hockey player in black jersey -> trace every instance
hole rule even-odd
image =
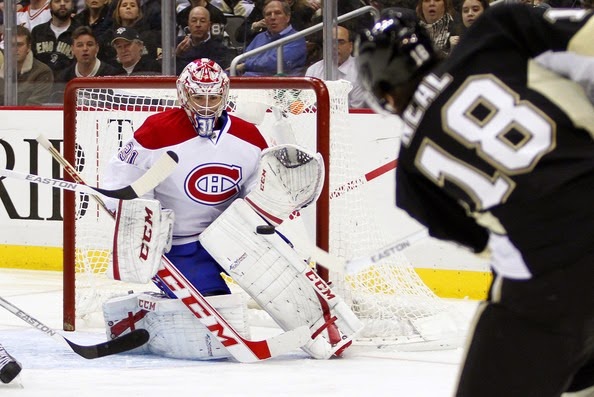
[[[594,56],[594,17],[587,10],[537,10],[520,4],[492,6],[473,24],[447,59],[438,59],[425,32],[413,21],[406,21],[396,12],[388,12],[357,43],[359,73],[376,109],[397,114],[405,121],[397,172],[397,205],[427,227],[431,236],[464,245],[476,252],[490,250],[494,277],[487,300],[478,309],[457,386],[456,396],[483,397],[553,397],[568,391],[582,390],[594,386],[594,111],[581,86],[539,66],[533,59],[548,50]]]

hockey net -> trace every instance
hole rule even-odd
[[[306,238],[316,239],[318,246],[346,259],[364,255],[386,244],[369,209],[373,200],[366,185],[352,185],[353,179],[364,172],[355,159],[356,134],[348,129],[348,93],[351,84],[344,82],[328,82],[324,84],[313,78],[270,78],[232,78],[228,111],[258,125],[270,144],[295,142],[306,147],[315,148],[324,156],[327,173],[324,189],[315,207],[308,208],[285,223],[287,234],[304,233]],[[400,253],[358,274],[346,277],[326,273],[335,290],[343,296],[366,325],[358,339],[358,343],[384,346],[421,343],[436,348],[456,347],[463,335],[462,323],[455,309],[437,296],[423,283],[406,257]],[[177,106],[174,77],[149,77],[120,79],[107,78],[77,79],[66,88],[65,107],[64,154],[87,184],[99,186],[104,168],[109,160],[149,115]],[[114,220],[96,199],[84,194],[65,193],[64,206],[64,329],[73,331],[76,319],[84,319],[101,311],[102,301],[130,290],[156,290],[153,285],[128,285],[108,279],[105,274],[111,253]]]

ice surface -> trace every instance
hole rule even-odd
[[[0,397],[57,396],[63,397],[172,396],[177,394],[196,396],[366,396],[437,397],[452,395],[462,354],[462,349],[418,352],[386,351],[364,347],[354,347],[347,350],[343,358],[321,361],[311,359],[300,350],[267,361],[254,364],[242,364],[225,360],[206,362],[169,359],[150,355],[122,354],[91,360],[87,360],[29,326],[6,310],[0,310],[0,343],[24,365],[21,375],[10,385],[0,384]],[[50,327],[61,330],[62,303],[61,291],[62,287],[61,273],[0,269],[0,295]],[[79,323],[77,331],[62,333],[77,344],[94,344],[106,340],[104,331],[96,322]],[[456,303],[470,320],[475,309],[476,302],[462,301]],[[277,331],[262,327],[252,327],[252,336],[256,339]]]

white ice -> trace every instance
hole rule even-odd
[[[208,396],[367,396],[436,397],[452,395],[463,349],[416,352],[387,352],[368,348],[354,347],[347,350],[342,358],[323,361],[311,359],[300,350],[266,361],[254,364],[243,364],[227,361],[204,362],[169,359],[150,355],[122,354],[91,360],[84,359],[53,339],[34,329],[9,312],[0,308],[0,343],[23,364],[23,371],[15,381],[8,385],[0,384],[0,397],[52,396],[71,397],[157,396],[162,397],[177,395]],[[62,302],[62,288],[61,273],[0,269],[0,295],[26,312],[52,328],[61,330]],[[94,344],[106,340],[104,330],[96,324],[79,323],[75,332],[61,333],[77,344]],[[456,303],[469,322],[476,307],[476,302],[460,301]],[[254,338],[262,338],[272,330],[253,326],[252,333]]]

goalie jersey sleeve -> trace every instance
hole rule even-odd
[[[173,230],[173,244],[178,245],[196,241],[200,233],[229,206],[234,199],[244,197],[254,187],[261,151],[267,147],[267,143],[256,126],[223,112],[213,138],[198,137],[183,109],[172,109],[149,117],[135,132],[133,139],[126,143],[110,161],[104,180],[104,185],[114,189],[129,184],[146,172],[164,151],[171,150],[178,154],[179,162],[173,173],[145,197],[159,200],[163,208],[173,209],[176,219]]]
[[[405,123],[397,172],[397,205],[428,227],[431,236],[463,244],[478,253],[486,248],[489,239],[498,236],[507,239],[520,254],[525,274],[535,275],[593,253],[594,236],[594,111],[581,87],[537,65],[532,58],[548,50],[561,51],[568,50],[585,55],[593,56],[594,18],[585,10],[551,10],[544,12],[522,5],[492,7],[473,24],[448,58],[423,79],[402,117]]]

